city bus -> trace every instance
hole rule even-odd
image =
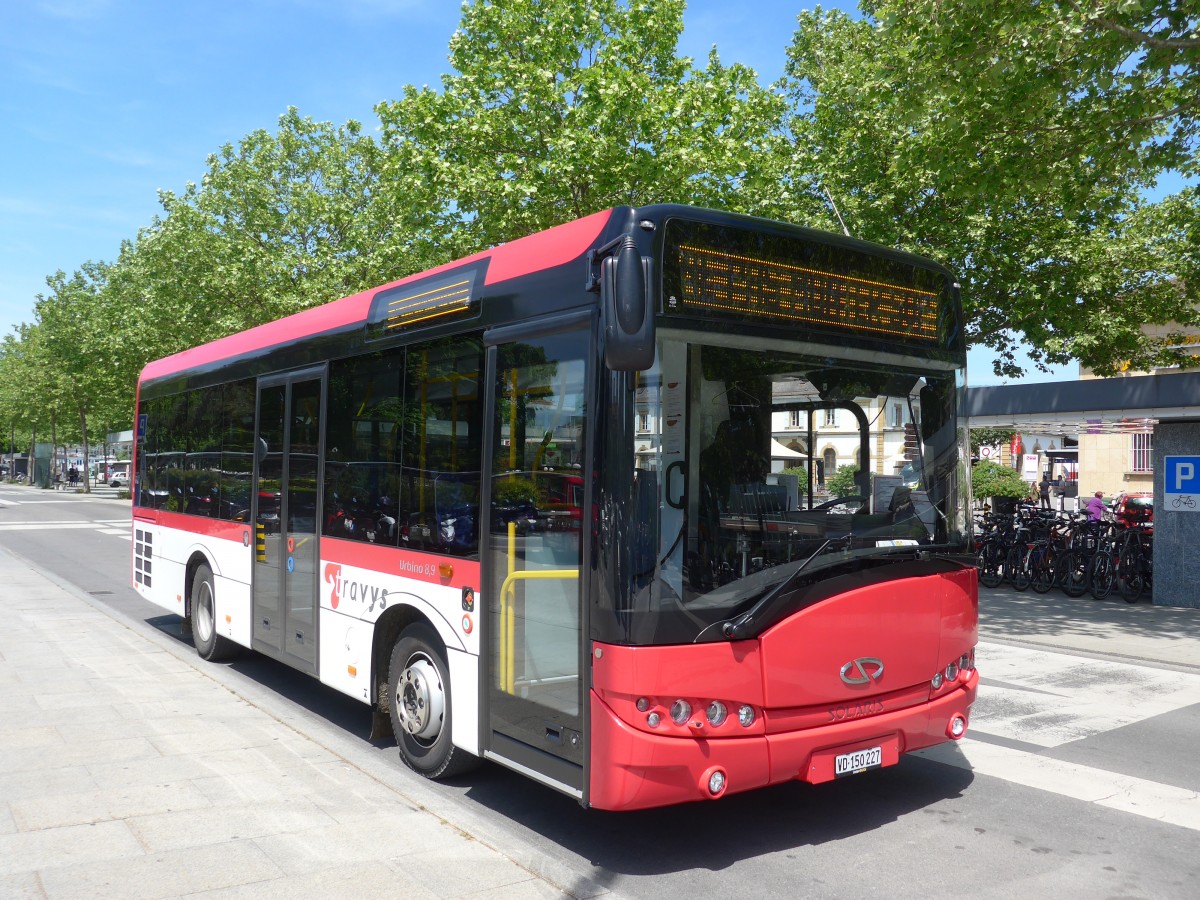
[[[713,798],[795,780],[818,785],[897,764],[903,754],[963,737],[976,693],[977,589],[970,539],[968,446],[962,409],[966,344],[957,285],[950,271],[925,258],[789,224],[678,205],[615,208],[149,363],[138,390],[131,580],[139,595],[181,616],[201,658],[219,661],[246,647],[289,665],[370,707],[374,734],[394,734],[403,763],[431,779],[457,775],[488,759],[599,809],[630,810]],[[819,464],[835,434],[855,444],[855,488],[830,496]],[[773,471],[773,434],[784,419],[797,429],[802,477]],[[883,426],[898,406],[910,428],[901,458],[887,448]]]

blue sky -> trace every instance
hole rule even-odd
[[[6,0],[0,4],[0,115],[6,126],[0,145],[0,334],[33,317],[33,300],[56,269],[71,273],[88,260],[115,260],[121,240],[131,238],[159,212],[156,190],[178,190],[203,176],[207,155],[259,128],[271,129],[289,105],[311,118],[341,123],[354,118],[373,130],[375,103],[397,97],[405,84],[436,85],[447,68],[447,45],[461,15],[457,0],[209,0],[203,4],[166,0]],[[715,43],[724,61],[751,65],[765,84],[778,78],[799,9],[817,5],[800,0],[689,0],[680,52],[702,60]],[[995,383],[986,351],[971,354],[971,384]],[[1075,367],[1050,375],[1031,373],[1025,381],[1074,377]],[[823,7],[856,10],[855,2],[826,2]]]

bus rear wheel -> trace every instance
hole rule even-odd
[[[201,564],[197,569],[193,578],[190,599],[190,608],[193,642],[199,656],[207,661],[218,662],[227,659],[233,655],[235,644],[217,632],[215,601],[214,578],[210,567],[206,564]]]
[[[455,747],[451,740],[452,705],[448,667],[436,633],[426,624],[414,624],[403,631],[393,648],[390,660],[388,694],[391,723],[402,759],[411,769],[430,779],[450,777],[467,771],[479,763],[479,759]]]

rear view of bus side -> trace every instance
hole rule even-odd
[[[186,619],[201,657],[218,661],[245,647],[282,661],[371,706],[377,731],[392,730],[405,763],[429,777],[451,776],[488,758],[600,809],[628,810],[708,798],[794,780],[819,783],[897,763],[903,753],[963,737],[976,691],[977,590],[970,548],[965,420],[959,414],[966,351],[956,284],[948,271],[923,258],[785,224],[676,205],[613,209],[149,364],[139,381],[132,582],[141,595]],[[834,475],[845,464],[857,467],[852,489]]]

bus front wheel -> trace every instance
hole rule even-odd
[[[449,777],[466,771],[478,764],[478,759],[453,745],[451,741],[452,704],[448,667],[439,640],[431,628],[424,624],[416,624],[404,629],[393,648],[389,668],[389,707],[392,727],[403,761],[413,770],[431,779]]]
[[[196,570],[192,583],[190,608],[193,642],[199,656],[208,661],[217,662],[227,659],[232,655],[235,645],[228,639],[218,634],[215,605],[214,577],[210,567],[206,564],[201,564]]]

